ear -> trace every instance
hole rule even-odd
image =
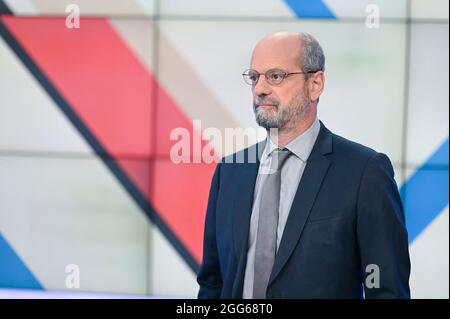
[[[309,94],[309,98],[311,102],[316,102],[319,98],[324,88],[325,77],[323,71],[319,71],[315,73],[308,79],[307,83]]]

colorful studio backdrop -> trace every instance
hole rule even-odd
[[[219,0],[0,0],[0,288],[18,291],[77,292],[166,297],[195,297],[198,288],[195,278],[201,261],[204,218],[209,187],[215,163],[175,164],[170,157],[170,134],[174,128],[184,128],[194,137],[200,137],[204,128],[255,128],[250,88],[242,81],[241,72],[248,68],[252,49],[257,41],[267,34],[281,30],[310,32],[322,44],[326,57],[326,88],[319,105],[319,117],[330,130],[387,154],[392,161],[405,208],[412,264],[411,283],[412,296],[416,298],[449,298],[449,210],[448,206],[449,162],[449,30],[448,1],[402,0]],[[77,274],[78,282],[69,278]],[[82,16],[77,25],[77,12]]]

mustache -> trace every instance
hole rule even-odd
[[[257,96],[254,100],[253,105],[254,103],[254,109],[255,109],[261,105],[265,104],[268,105],[272,105],[276,107],[278,107],[279,103],[277,100],[270,98],[265,97],[261,97]]]

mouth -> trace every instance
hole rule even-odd
[[[273,108],[277,108],[277,106],[272,104],[261,104],[257,105],[257,108],[269,109]]]
[[[259,104],[256,106],[261,107],[275,107],[278,105],[272,104]]]

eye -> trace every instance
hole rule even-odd
[[[255,73],[252,73],[248,74],[248,78],[253,82],[256,82],[258,79],[259,75]]]
[[[283,72],[275,71],[268,74],[269,79],[272,81],[277,82],[281,81],[284,77],[284,73]]]

